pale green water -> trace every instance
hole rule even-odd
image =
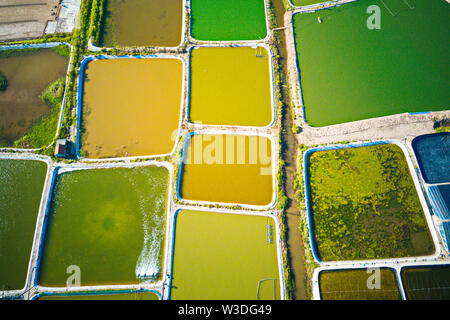
[[[275,297],[274,293],[274,280],[268,280],[261,282],[259,293],[259,299],[280,299],[280,292],[275,229],[275,225],[272,219],[265,217],[182,210],[177,216],[173,268],[173,277],[171,299],[256,299],[259,280],[270,278],[275,279]],[[272,243],[268,242],[267,225],[272,227]]]
[[[332,9],[306,14],[295,14],[293,21],[297,53],[299,64],[302,90],[307,122],[313,126],[322,126],[407,112],[436,111],[450,109],[450,93],[448,89],[450,81],[450,57],[448,53],[450,49],[448,21],[450,21],[450,4],[443,0],[407,0],[415,9],[410,9],[400,0],[385,1],[393,13],[398,13],[393,17],[379,0],[362,0]],[[378,5],[381,9],[381,30],[368,30],[366,23],[369,16],[366,12],[369,5]],[[319,15],[322,19],[322,25],[317,22]]]
[[[47,169],[46,163],[40,161],[18,160],[8,160],[2,159],[0,162],[0,290],[22,289],[25,285],[26,277],[38,212]]]
[[[120,284],[140,282],[136,275],[155,275],[159,278],[163,257],[167,190],[169,176],[166,168],[150,166],[131,169],[123,168],[86,170],[64,173],[58,176],[54,192],[54,196],[47,226],[47,233],[40,267],[39,284],[45,286],[65,286],[67,277],[66,270],[69,265],[79,265],[81,272],[81,285]]]

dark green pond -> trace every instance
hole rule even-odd
[[[346,122],[407,112],[416,112],[446,110],[450,107],[450,92],[448,88],[450,80],[450,57],[448,53],[450,49],[448,21],[450,21],[450,4],[443,0],[407,0],[415,9],[411,9],[401,0],[387,1],[390,12],[385,8],[379,0],[362,0],[331,9],[319,11],[314,13],[296,14],[293,19],[296,45],[306,117],[309,124],[313,126],[324,126]],[[381,10],[381,29],[369,30],[366,22],[370,15],[365,12],[370,5],[378,5]],[[318,23],[317,17],[322,18],[322,23]]]
[[[39,207],[47,170],[47,164],[41,161],[19,160],[8,160],[2,159],[0,162],[0,290],[22,289],[25,285],[27,271]]]

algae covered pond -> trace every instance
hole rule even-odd
[[[236,48],[222,47],[199,47],[191,50],[191,91],[189,117],[190,121],[211,125],[268,126],[272,121],[272,116],[270,54],[264,47],[240,47]]]
[[[404,155],[399,146],[383,144],[372,146],[313,152],[309,159],[309,185],[315,244],[323,261],[387,258],[428,255],[433,254],[435,247]]]
[[[450,42],[443,40],[449,38],[448,22],[450,18],[450,5],[444,0],[408,1],[415,9],[410,9],[405,2],[398,0],[389,1],[388,6],[393,15],[377,0],[352,2],[335,8],[312,13],[296,14],[293,19],[296,47],[306,119],[311,126],[324,126],[346,122],[407,112],[417,112],[447,110],[450,104],[450,95],[448,86],[450,79],[449,59]],[[369,17],[365,10],[372,5],[378,5],[381,10],[381,29],[369,29],[366,22]],[[319,15],[323,22],[316,22]]]
[[[159,300],[159,297],[155,293],[151,292],[134,292],[130,293],[120,293],[98,294],[88,294],[58,295],[44,295],[38,298],[41,300]]]
[[[440,266],[407,267],[402,269],[401,275],[405,290],[407,299],[412,300],[450,300],[450,265],[442,265]]]
[[[171,152],[174,146],[180,115],[182,91],[183,64],[180,60],[168,58],[145,58],[139,59],[122,58],[118,59],[97,60],[89,62],[85,71],[81,144],[81,154],[90,158],[100,158],[167,154]]]
[[[365,269],[326,271],[319,272],[319,282],[321,299],[326,300],[402,300],[395,273],[392,269],[382,268],[379,271],[380,278],[379,283],[379,288],[373,286],[377,283],[368,277],[375,277],[374,271]],[[368,281],[371,286],[370,289],[368,285]]]
[[[0,147],[13,147],[15,142],[30,130],[35,125],[39,123],[43,117],[47,117],[51,114],[52,106],[44,102],[40,97],[46,88],[53,82],[60,78],[64,78],[66,74],[68,62],[68,58],[59,54],[53,49],[28,49],[26,50],[16,50],[0,51],[0,71],[6,78],[8,84],[5,91],[0,91]],[[32,139],[25,145],[18,145],[21,147],[30,147],[37,148],[48,145],[56,134],[60,105],[57,105],[56,111],[44,133],[45,137],[42,139]]]
[[[105,0],[105,10],[102,28],[103,32],[100,41],[100,45],[105,47],[124,46],[152,46],[175,47],[181,44],[183,16],[183,0],[129,0],[125,1],[121,0]]]
[[[210,0],[191,0],[191,13],[192,19],[191,36],[198,40],[224,41],[233,40],[256,40],[266,38],[267,32],[264,0],[228,0],[224,1]]]
[[[74,265],[80,268],[82,286],[92,285],[137,283],[144,279],[159,279],[163,261],[166,205],[169,171],[163,167],[149,166],[147,167],[103,169],[92,169],[61,173],[57,178],[48,219],[46,236],[39,274],[39,284],[45,286],[65,286],[68,275],[66,271],[68,267]]]
[[[273,195],[272,152],[272,144],[270,139],[262,136],[194,134],[185,141],[183,161],[181,168],[181,178],[179,187],[180,195],[183,199],[227,203],[236,203],[256,205],[270,205]]]
[[[279,275],[278,270],[275,223],[271,218],[259,216],[252,216],[183,210],[179,212],[176,219],[175,244],[173,263],[171,291],[171,299],[215,300],[268,299],[280,299]]]
[[[30,257],[36,223],[44,184],[47,170],[47,164],[41,161],[0,159],[0,271],[0,291],[5,290],[22,289],[25,285],[28,265]]]

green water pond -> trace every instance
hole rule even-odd
[[[41,161],[0,159],[0,271],[0,291],[5,290],[22,289],[25,285],[28,265],[30,257],[37,217],[47,170],[47,164]]]
[[[155,280],[160,278],[163,260],[166,204],[169,173],[165,167],[147,166],[145,167],[79,170],[59,174],[54,190],[47,226],[46,238],[39,273],[39,284],[43,286],[65,286],[69,276],[75,274],[67,268],[73,266],[79,267],[80,286],[95,285],[139,283],[144,280]]]
[[[450,37],[448,22],[450,18],[450,4],[443,0],[430,0],[426,1],[408,0],[412,10],[401,0],[388,1],[389,11],[377,0],[362,0],[331,9],[318,11],[314,13],[296,14],[293,19],[295,41],[306,120],[312,126],[318,127],[359,120],[408,112],[440,111],[450,109],[450,93],[448,86],[450,79],[449,58],[450,42],[445,40]],[[369,29],[366,22],[370,15],[365,12],[370,5],[379,5],[380,11],[381,29]],[[318,23],[317,17],[321,17],[322,23]]]

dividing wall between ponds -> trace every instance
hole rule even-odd
[[[425,259],[427,260],[437,258],[441,252],[438,235],[433,222],[429,208],[419,181],[417,177],[412,159],[406,146],[399,141],[393,140],[380,141],[352,144],[339,145],[311,148],[306,151],[303,156],[303,161],[305,196],[310,243],[313,256],[316,262],[322,265],[327,265],[331,263],[340,263],[353,266],[363,266],[370,265],[377,262],[402,262],[415,261],[418,259]],[[421,257],[413,256],[398,258],[374,259],[353,260],[335,261],[322,261],[318,251],[313,223],[314,219],[312,210],[309,165],[309,159],[312,154],[319,151],[338,150],[380,145],[387,145],[392,144],[398,146],[402,151],[404,156],[420,202],[426,222],[427,227],[431,235],[434,247],[434,252],[432,255],[420,256]]]

